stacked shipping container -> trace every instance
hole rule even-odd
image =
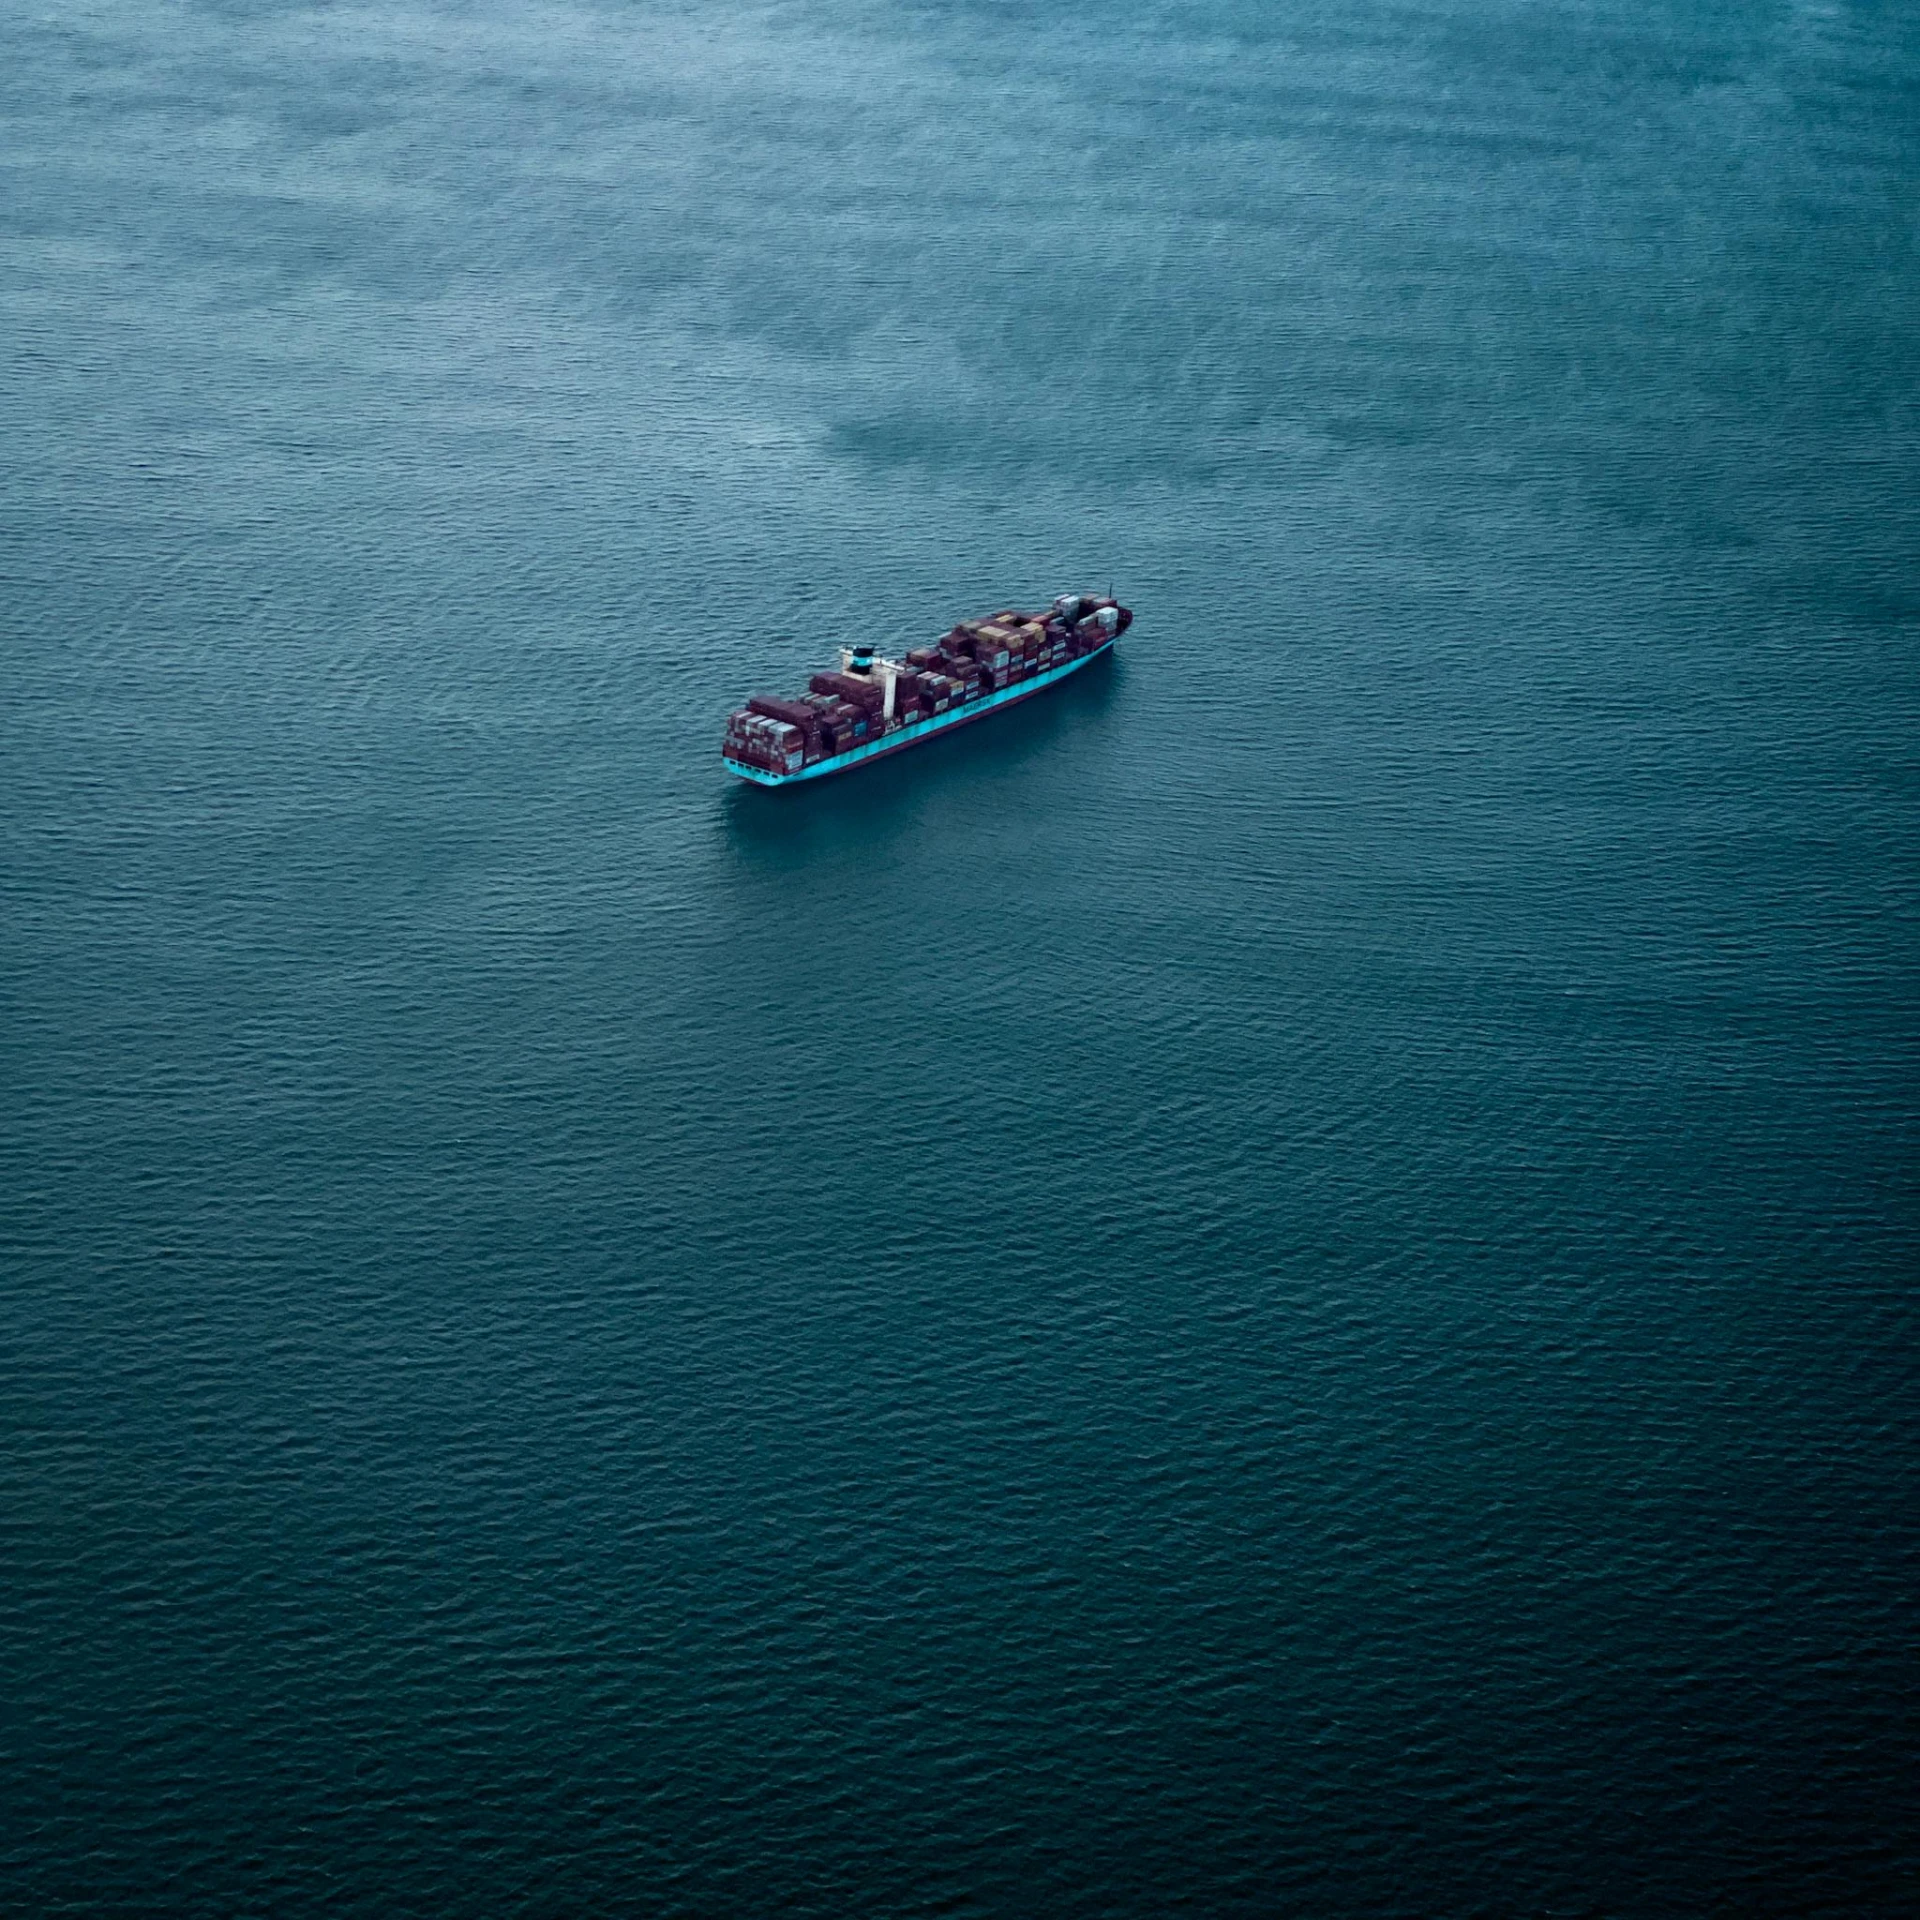
[[[1100,650],[1130,625],[1132,614],[1109,598],[1069,594],[1043,614],[1004,608],[988,619],[960,623],[933,645],[910,650],[902,663],[875,659],[871,647],[843,650],[842,668],[812,675],[807,693],[794,699],[757,695],[730,717],[722,755],[740,769],[786,778],[906,728],[944,717]]]

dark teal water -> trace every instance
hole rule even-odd
[[[883,4],[282,7],[100,3],[8,15],[0,71],[0,1432],[0,1908],[27,1915],[1886,1915],[1914,1909],[1920,843],[1920,13],[1898,4]],[[1109,580],[1139,614],[1118,658],[1014,714],[813,792],[729,788],[717,734],[740,695],[791,686],[844,634],[923,639],[960,615]]]

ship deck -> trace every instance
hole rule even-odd
[[[845,752],[828,756],[794,773],[774,773],[722,755],[727,771],[764,787],[783,787],[831,775],[912,746],[1041,692],[1108,653],[1116,642],[1110,638],[1089,653],[949,712],[907,724]]]

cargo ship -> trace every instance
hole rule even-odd
[[[757,695],[730,716],[722,749],[723,766],[738,777],[769,788],[824,777],[914,745],[1045,690],[1107,652],[1131,623],[1132,613],[1109,596],[1068,594],[1041,613],[1004,609],[985,619],[959,623],[938,641],[891,660],[866,644],[841,647],[839,670],[813,674],[806,693],[791,698]]]

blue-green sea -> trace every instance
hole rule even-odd
[[[1904,1915],[1920,1895],[1920,8],[1791,0],[391,0],[17,0],[0,14],[0,1912],[29,1916],[1388,1920]],[[838,780],[767,793],[724,776],[721,727],[747,694],[793,692],[847,640],[925,644],[961,617],[1109,585],[1137,614],[1115,655],[1014,711]]]

